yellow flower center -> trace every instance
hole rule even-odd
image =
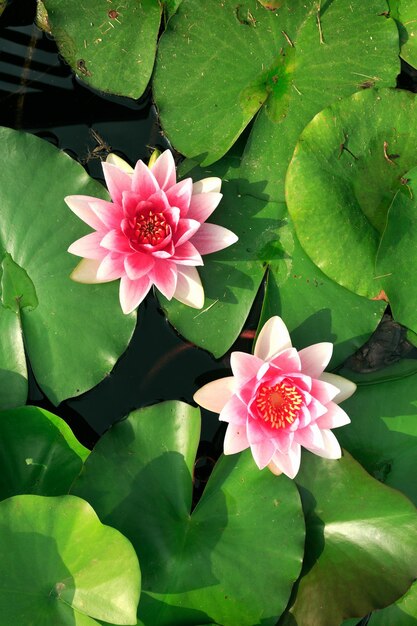
[[[153,213],[151,210],[148,215],[141,214],[136,216],[133,228],[134,238],[138,244],[147,244],[156,245],[163,241],[169,233],[169,226],[166,221],[164,215],[161,213]]]
[[[273,386],[263,385],[259,387],[256,398],[256,404],[260,417],[272,427],[277,429],[284,428],[293,423],[297,416],[301,408],[303,401],[303,397],[294,385],[292,386],[285,382],[281,382]]]

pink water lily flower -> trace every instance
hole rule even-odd
[[[143,300],[153,285],[169,300],[174,298],[192,307],[201,308],[204,302],[204,292],[196,266],[203,265],[202,255],[221,250],[237,241],[236,235],[226,228],[206,222],[221,200],[221,179],[212,177],[193,183],[190,177],[177,183],[175,164],[171,153],[168,149],[156,159],[152,159],[149,167],[139,159],[134,169],[116,155],[110,155],[106,162],[102,164],[105,179],[112,201],[81,195],[68,196],[64,199],[72,211],[95,231],[74,242],[68,249],[70,253],[84,257],[71,275],[72,280],[84,283],[100,283],[120,279],[120,301],[123,312],[127,314],[134,310]]]
[[[333,347],[331,343],[319,343],[298,351],[292,345],[288,331],[282,319],[276,316],[269,319],[262,329],[255,344],[254,355],[234,351],[231,356],[231,365],[233,376],[224,378],[208,383],[195,393],[194,400],[201,406],[211,411],[220,413],[219,419],[228,422],[224,443],[224,454],[233,454],[250,447],[257,466],[261,469],[267,466],[275,474],[283,473],[291,478],[295,477],[299,469],[302,446],[319,456],[330,459],[341,458],[341,447],[330,429],[348,424],[351,420],[338,404],[355,392],[356,385],[345,378],[323,371],[331,359]]]

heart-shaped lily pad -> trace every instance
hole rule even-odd
[[[225,626],[264,624],[273,626],[285,607],[294,581],[301,567],[304,531],[301,507],[294,483],[284,476],[276,477],[267,470],[260,472],[256,467],[250,452],[220,459],[196,508],[190,513],[192,498],[192,471],[199,438],[200,419],[198,410],[178,402],[166,402],[132,413],[127,420],[116,425],[101,439],[85,464],[85,470],[75,484],[74,491],[92,503],[104,521],[116,527],[130,539],[140,555],[143,579],[142,592],[138,615],[144,624],[155,625],[188,624],[216,622]],[[247,576],[249,571],[251,580],[249,585]]]
[[[45,410],[30,406],[0,412],[0,500],[19,494],[35,494],[47,496],[60,495],[67,493],[72,483],[81,470],[83,463],[90,452],[79,443],[66,423],[60,418]]]
[[[51,401],[57,404],[63,399],[78,395],[97,384],[110,370],[129,342],[136,320],[135,314],[124,316],[120,308],[116,284],[98,285],[84,285],[73,282],[70,275],[78,260],[67,252],[68,245],[91,230],[69,210],[64,201],[65,195],[82,194],[106,198],[107,193],[103,186],[90,179],[81,166],[64,153],[35,136],[1,127],[0,136],[4,156],[0,170],[1,223],[0,228],[0,256],[3,271],[0,292],[1,302],[9,318],[12,311],[19,318],[28,357],[38,384]],[[10,342],[6,341],[0,345],[0,362],[5,363],[10,353]],[[17,342],[16,359],[20,360],[21,343]],[[16,369],[11,358],[9,367],[12,372]],[[6,314],[0,306],[0,317]]]
[[[354,11],[349,0],[337,0],[320,5],[316,0],[283,2],[281,8],[269,10],[256,0],[248,0],[238,3],[233,0],[216,0],[206,4],[196,0],[183,0],[160,40],[154,79],[154,93],[164,130],[176,148],[188,157],[198,157],[204,165],[212,163],[224,155],[259,109],[263,107],[254,125],[246,175],[252,181],[271,181],[276,188],[278,176],[283,181],[285,170],[298,135],[314,114],[338,97],[342,97],[370,85],[395,86],[395,77],[399,71],[398,52],[398,33],[394,22],[381,15],[387,7],[385,0],[372,0],[355,4]]]
[[[417,373],[405,378],[377,384],[360,386],[354,395],[345,402],[344,407],[352,421],[349,428],[341,429],[339,439],[342,445],[376,478],[385,483],[402,491],[417,505],[417,487],[414,477],[414,468],[417,457]]]
[[[417,99],[412,93],[389,89],[377,90],[369,89],[335,104],[318,114],[307,126],[301,135],[288,170],[286,181],[287,204],[301,245],[318,267],[331,278],[343,286],[361,295],[372,298],[378,296],[381,289],[380,277],[375,271],[375,262],[379,241],[385,225],[388,210],[406,172],[417,163],[417,128],[409,122],[417,112]]]
[[[137,557],[130,542],[116,530],[102,524],[89,504],[75,496],[64,496],[53,498],[31,495],[20,495],[0,502],[0,525],[1,531],[0,554],[0,611],[2,624],[32,624],[38,626],[67,626],[71,624],[83,626],[93,626],[99,623],[96,619],[121,625],[136,624],[136,611],[140,590],[140,572]]]
[[[356,616],[360,617],[377,608],[385,607],[405,593],[417,575],[417,512],[413,504],[402,494],[380,483],[368,475],[365,471],[347,452],[339,461],[331,461],[306,453],[302,458],[301,469],[296,479],[302,498],[307,530],[306,539],[306,551],[302,574],[289,613],[279,622],[280,626],[298,624],[305,626],[328,626],[341,623],[344,618]]]
[[[144,92],[152,72],[160,21],[162,4],[157,0],[124,0],[120,3],[116,0],[90,0],[86,3],[81,3],[76,0],[43,0],[47,13],[48,28],[57,41],[60,53],[76,74],[89,85],[102,91],[135,98],[139,98]]]

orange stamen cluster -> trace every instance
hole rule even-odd
[[[151,210],[146,216],[142,214],[136,216],[133,228],[133,233],[135,241],[140,244],[147,244],[156,245],[166,238],[169,233],[169,226],[165,219],[164,215],[161,213],[153,213]]]
[[[303,400],[302,396],[295,386],[292,386],[285,382],[281,382],[273,386],[261,385],[258,390],[256,400],[256,404],[260,417],[272,427],[276,429],[285,428],[294,422],[300,410]]]

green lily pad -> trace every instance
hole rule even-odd
[[[22,376],[22,346],[16,322],[16,315],[20,324],[28,357],[38,384],[51,401],[57,404],[63,399],[78,395],[94,386],[108,374],[119,357],[126,348],[133,332],[136,318],[135,314],[124,316],[119,305],[117,284],[95,285],[83,285],[73,282],[69,277],[78,260],[67,252],[68,245],[91,230],[68,209],[63,199],[66,195],[82,194],[108,198],[105,188],[89,178],[82,167],[61,151],[35,136],[1,127],[0,134],[4,157],[0,171],[0,189],[2,224],[0,231],[0,255],[3,271],[0,289],[3,308],[0,312],[1,319],[7,314],[11,331],[17,339],[15,360],[11,359],[8,371],[15,372],[17,362]],[[11,351],[10,336],[0,347],[0,363],[7,365]]]
[[[352,397],[345,401],[344,408],[351,418],[352,422],[348,427],[340,430],[339,441],[375,478],[403,492],[417,505],[417,488],[414,478],[414,468],[417,456],[417,374],[405,378],[371,385],[360,386]]]
[[[388,89],[378,90],[369,89],[335,104],[321,112],[310,122],[301,135],[288,170],[286,181],[287,204],[301,245],[316,265],[331,278],[343,286],[363,296],[371,298],[377,297],[382,287],[381,278],[375,271],[375,262],[379,241],[385,225],[388,210],[405,174],[417,161],[416,149],[417,129],[409,122],[417,112],[417,99],[409,92]]]
[[[417,221],[416,216],[417,204],[416,200],[417,186],[417,166],[402,177],[403,185],[397,192],[389,209],[386,226],[379,247],[376,262],[376,271],[380,278],[381,285],[388,297],[394,317],[400,323],[417,333],[417,288],[413,273],[410,269],[417,263]]]
[[[254,184],[245,194],[241,194],[239,189],[240,183],[239,157],[229,155],[210,167],[192,167],[193,163],[186,160],[180,170],[182,177],[191,176],[195,181],[210,176],[217,176],[223,179],[222,188],[223,198],[213,217],[213,222],[228,228],[238,235],[239,241],[229,248],[204,257],[204,267],[198,268],[205,293],[205,301],[203,309],[199,310],[192,309],[174,300],[169,301],[158,295],[167,316],[174,327],[185,337],[197,345],[210,351],[217,357],[222,356],[236,340],[248,316],[262,281],[268,261],[273,258],[279,259],[282,254],[281,240],[285,241],[286,233],[285,225],[277,217],[277,205],[255,197],[261,192],[261,187]]]
[[[3,624],[31,624],[38,626],[67,626],[71,625],[92,626],[98,623],[96,619],[121,625],[136,624],[136,611],[140,590],[140,572],[137,557],[129,541],[116,530],[102,524],[89,504],[74,496],[65,496],[53,498],[31,495],[20,495],[0,502],[0,525],[1,529],[0,556],[0,602],[1,620]]]
[[[368,475],[365,471],[347,452],[339,461],[331,461],[317,457],[309,453],[303,455],[300,472],[296,479],[302,499],[307,528],[305,557],[302,574],[290,610],[280,621],[279,625],[327,626],[341,623],[344,618],[365,615],[375,609],[384,607],[401,597],[407,591],[417,574],[417,512],[413,504],[402,494],[380,483]]]
[[[179,402],[166,402],[136,411],[103,436],[85,464],[85,470],[75,484],[74,491],[92,503],[104,521],[116,527],[130,539],[140,555],[143,580],[141,598],[138,613],[143,624],[160,625],[207,623],[214,622],[227,626],[273,625],[286,606],[292,585],[300,570],[303,551],[304,529],[300,503],[294,483],[284,476],[276,477],[267,470],[261,472],[257,469],[249,452],[220,458],[202,496],[192,513],[192,472],[199,439],[200,419],[198,410]]]
[[[154,92],[164,130],[177,150],[189,157],[198,157],[204,165],[212,163],[224,155],[261,107],[261,115],[254,121],[253,138],[257,133],[258,124],[262,125],[260,143],[252,153],[250,181],[276,180],[277,175],[284,177],[285,170],[277,174],[277,159],[264,154],[265,142],[288,146],[287,162],[300,131],[315,113],[334,100],[360,89],[364,82],[369,80],[382,86],[395,86],[395,77],[399,71],[398,52],[398,35],[394,22],[378,15],[387,8],[384,0],[373,0],[358,4],[353,11],[348,0],[327,3],[321,12],[320,30],[317,19],[318,4],[316,0],[284,2],[281,8],[270,11],[256,0],[237,3],[232,0],[217,0],[204,4],[197,0],[183,0],[160,40],[155,71]],[[263,126],[267,117],[269,124],[266,138]],[[284,129],[287,125],[291,130],[288,136]],[[270,159],[269,168],[262,166]]]
[[[61,495],[67,493],[72,483],[81,470],[89,451],[79,443],[66,423],[60,418],[45,410],[30,406],[0,412],[0,500],[19,494],[35,494],[47,496]]]
[[[26,404],[28,387],[26,362],[19,314],[1,305],[0,306],[0,335],[1,339],[0,356],[0,410],[11,408]]]
[[[115,0],[90,0],[84,4],[74,0],[43,0],[48,16],[48,26],[57,43],[60,53],[79,78],[95,89],[137,99],[142,95],[149,81],[153,67],[161,15],[162,4],[157,0],[125,0],[119,3]]]
[[[369,626],[416,626],[417,622],[417,583],[414,583],[406,594],[396,603],[380,611],[373,612],[369,622]]]
[[[416,0],[388,0],[390,7],[390,14],[396,21],[399,29],[401,48],[401,57],[411,65],[417,68],[417,4]]]

